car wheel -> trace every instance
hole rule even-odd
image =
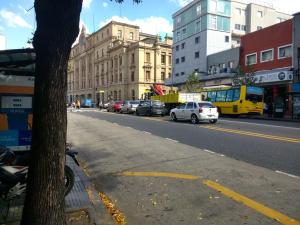
[[[192,114],[191,117],[191,123],[193,124],[197,124],[199,122],[198,117],[194,114]]]
[[[217,121],[217,119],[213,119],[208,121],[210,122],[208,123],[215,124]]]
[[[175,112],[171,113],[171,118],[173,121],[177,121],[177,118],[175,113],[173,113]]]

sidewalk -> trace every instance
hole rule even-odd
[[[65,201],[66,207],[67,225],[108,225],[113,224],[112,220],[106,210],[92,184],[87,176],[83,171],[82,168],[77,166],[73,161],[73,160],[67,157],[67,164],[71,167],[74,172],[75,176],[75,181],[74,186],[70,193],[66,197]],[[5,208],[7,208],[1,203],[0,214],[0,225],[4,224],[7,225],[19,225],[22,214],[22,210],[23,206],[24,198],[20,198],[12,201],[11,200],[8,214]],[[7,215],[6,219],[3,218]]]

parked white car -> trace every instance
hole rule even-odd
[[[217,108],[210,102],[204,101],[200,101],[202,102],[190,102],[184,103],[178,106],[170,111],[170,116],[173,121],[182,120],[189,120],[194,124],[198,123],[200,121],[208,121],[211,123],[216,123],[218,119],[219,115]]]
[[[121,108],[120,113],[133,113],[137,110],[136,109],[140,102],[139,100],[128,100],[124,101],[124,103]]]

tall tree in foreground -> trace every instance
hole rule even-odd
[[[67,64],[72,44],[75,40],[79,32],[79,26],[80,14],[82,6],[82,0],[35,0],[34,5],[36,16],[37,27],[33,39],[33,43],[36,53],[36,70],[35,89],[33,109],[32,148],[31,162],[28,175],[27,190],[21,225],[65,225],[64,180],[65,150],[67,122],[66,104],[67,84]],[[124,0],[114,0],[120,4]],[[133,2],[139,3],[142,0],[133,0]]]

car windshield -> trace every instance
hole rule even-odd
[[[158,101],[154,101],[151,103],[155,106],[162,106],[164,104],[162,102]]]
[[[130,101],[130,104],[139,104],[141,102],[137,101]]]
[[[119,101],[115,102],[115,104],[123,104],[123,102],[122,101]]]
[[[214,108],[216,107],[212,104],[207,102],[208,103],[198,103],[198,106],[202,108]]]

